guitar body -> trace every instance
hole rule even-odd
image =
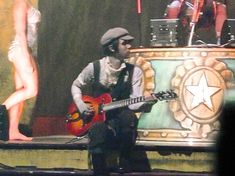
[[[98,97],[94,98],[86,95],[82,97],[82,99],[86,104],[91,105],[94,107],[95,112],[93,116],[85,116],[80,113],[75,103],[71,103],[68,108],[67,121],[66,119],[67,124],[67,128],[70,133],[74,135],[79,137],[85,135],[88,131],[89,129],[92,125],[93,124],[100,121],[105,121],[105,112],[102,111],[102,104],[106,104],[111,102],[112,100],[111,96],[107,93],[106,93],[104,94],[103,94]]]
[[[177,98],[177,94],[171,90],[169,91],[163,91],[156,93],[152,93],[150,97],[141,96],[139,97],[131,98],[118,101],[112,102],[112,97],[107,93],[103,94],[98,97],[94,98],[89,96],[83,96],[82,99],[87,105],[93,106],[94,110],[95,111],[93,115],[87,116],[84,115],[79,112],[75,104],[75,103],[70,104],[69,108],[68,109],[68,114],[66,115],[67,119],[66,121],[67,123],[67,128],[70,133],[74,135],[79,137],[85,135],[93,124],[100,121],[104,121],[106,120],[105,115],[105,111],[109,111],[110,110],[128,106],[129,105],[141,102],[157,101],[170,100]]]

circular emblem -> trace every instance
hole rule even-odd
[[[180,122],[181,126],[184,128],[192,130],[194,132],[201,133],[202,137],[207,137],[211,131],[219,129],[219,125],[218,118],[221,112],[223,104],[223,99],[225,91],[227,87],[228,82],[232,77],[233,73],[227,68],[226,64],[213,58],[202,58],[204,57],[190,60],[186,60],[183,64],[177,67],[174,78],[172,80],[172,86],[178,94],[179,100],[170,103],[170,107],[171,111],[173,111],[175,119]]]

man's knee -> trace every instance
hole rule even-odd
[[[105,143],[105,138],[107,131],[107,127],[105,123],[103,122],[96,122],[96,124],[95,122],[89,130],[88,135],[88,136],[90,140],[89,141],[89,146],[92,147],[96,147],[101,145]]]
[[[134,112],[127,110],[128,111],[123,111],[120,115],[121,123],[120,121],[121,128],[128,129],[136,129],[138,124],[138,119],[135,114]]]

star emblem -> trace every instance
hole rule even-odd
[[[204,72],[200,79],[198,85],[192,85],[186,86],[186,89],[194,96],[192,102],[191,107],[192,109],[202,104],[206,105],[209,109],[213,111],[213,107],[211,97],[212,96],[220,90],[222,89],[218,87],[208,86],[207,80]]]

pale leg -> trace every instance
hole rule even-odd
[[[15,70],[15,82],[17,90],[3,103],[9,111],[9,140],[32,140],[32,138],[27,137],[20,133],[18,128],[23,108],[23,102],[27,99],[31,98],[37,95],[38,89],[38,74],[36,65],[34,59],[32,58],[29,60],[25,60],[20,57],[20,53],[18,53],[19,58],[14,59],[13,64],[14,62]]]
[[[26,137],[25,135],[21,134],[18,127],[19,127],[19,124],[22,113],[23,111],[24,103],[23,101],[13,106],[8,110],[9,120],[9,140],[32,140],[32,138],[30,137]],[[23,85],[20,78],[19,77],[15,71],[14,75],[14,79],[16,88],[16,91],[19,90],[23,88]]]
[[[221,33],[224,22],[227,18],[226,6],[223,4],[217,4],[217,12],[215,24],[216,35],[218,39],[221,35]]]

